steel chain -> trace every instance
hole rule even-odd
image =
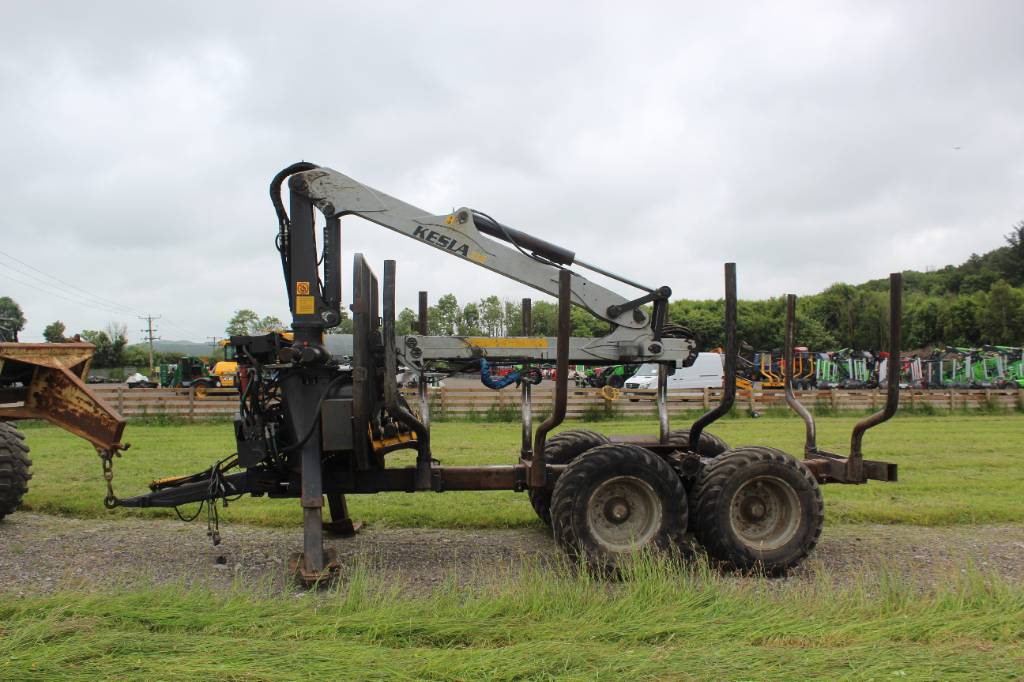
[[[108,509],[112,509],[118,506],[119,501],[114,493],[112,481],[113,481],[113,457],[120,454],[115,450],[98,450],[102,463],[103,478],[105,479],[107,490],[107,494],[104,500],[104,506]]]

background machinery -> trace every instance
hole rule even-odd
[[[684,430],[670,430],[666,398],[670,369],[693,363],[697,346],[686,330],[666,323],[669,287],[649,287],[581,261],[573,252],[512,228],[470,207],[436,215],[366,186],[337,171],[302,162],[281,170],[269,187],[278,220],[277,243],[292,317],[291,333],[231,337],[238,361],[240,404],[234,427],[237,450],[203,473],[152,482],[147,494],[107,502],[127,507],[175,506],[243,495],[297,498],[303,511],[303,550],[293,558],[293,569],[306,584],[326,579],[336,563],[323,542],[324,532],[352,533],[344,496],[392,491],[511,490],[525,492],[563,550],[601,572],[612,571],[635,551],[685,548],[684,536],[691,532],[716,562],[739,569],[781,573],[801,561],[816,544],[825,518],[819,484],[896,480],[895,465],[864,460],[860,445],[864,430],[892,416],[898,402],[898,381],[891,381],[886,409],[856,425],[849,457],[817,450],[808,414],[808,442],[802,461],[774,448],[751,446],[732,449],[705,429],[732,408],[736,390],[736,267],[726,264],[725,379],[722,402]],[[419,334],[396,336],[396,265],[385,260],[381,282],[361,254],[355,254],[352,274],[353,352],[350,361],[333,356],[325,344],[325,331],[341,322],[342,279],[340,253],[341,217],[355,215],[558,298],[558,336],[532,336],[530,300],[523,300],[523,337],[495,338],[427,335],[427,294],[420,292]],[[439,367],[486,367],[488,363],[522,365],[523,380],[531,367],[553,362],[555,390],[550,417],[534,428],[531,417],[531,381],[522,380],[522,443],[510,464],[502,466],[441,466],[432,447],[426,381],[421,381],[416,411],[399,394],[398,368],[425,374]],[[658,363],[658,433],[648,437],[615,437],[588,431],[552,432],[565,418],[570,364],[590,366]],[[612,326],[604,338],[571,338],[570,306],[579,305]],[[624,297],[582,276],[581,269],[596,272],[638,292]],[[893,347],[899,351],[900,281],[892,276]],[[403,448],[416,451],[415,465],[389,468],[386,455]],[[792,314],[787,320],[787,356],[792,354]],[[108,465],[117,445],[100,444]],[[288,211],[280,195],[287,180]],[[318,250],[316,214],[323,234]],[[788,356],[784,370],[791,374],[794,362]],[[323,520],[325,499],[331,520]]]

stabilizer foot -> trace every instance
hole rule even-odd
[[[337,521],[331,521],[323,523],[323,528],[325,532],[335,537],[353,537],[359,532],[363,525],[362,521],[354,521],[348,518]]]
[[[323,523],[323,530],[336,537],[352,537],[362,528],[362,522],[354,521],[349,517],[347,503],[343,494],[337,493],[327,493],[327,499],[331,517],[331,521]]]
[[[316,587],[324,587],[330,585],[337,576],[340,568],[336,554],[333,549],[325,549],[324,554],[324,568],[320,571],[307,571],[304,567],[304,556],[302,552],[295,553],[290,557],[288,565],[289,571],[302,586],[307,588]]]

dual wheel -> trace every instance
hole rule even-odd
[[[637,445],[611,444],[602,435],[587,431],[572,431],[553,437],[546,452],[552,463],[568,464],[552,491],[530,491],[531,500],[540,517],[551,524],[556,541],[573,557],[580,558],[597,571],[612,572],[628,557],[638,552],[684,549],[688,527],[713,562],[731,568],[779,574],[799,563],[815,547],[823,526],[823,504],[818,484],[803,464],[781,451],[765,447],[728,448],[722,440],[703,433],[698,449],[705,463],[697,479],[687,484],[666,459]],[[670,442],[688,451],[688,432],[673,432]]]

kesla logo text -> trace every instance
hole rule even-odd
[[[459,255],[463,257],[468,257],[469,249],[468,245],[460,243],[454,239],[445,236],[432,230],[420,226],[415,228],[413,235],[422,240]]]

